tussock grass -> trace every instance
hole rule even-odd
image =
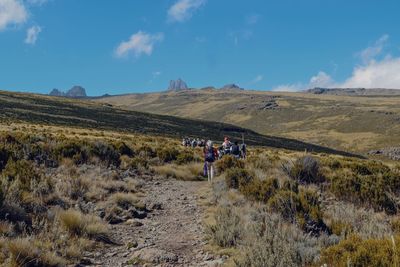
[[[70,210],[62,211],[59,214],[59,219],[62,225],[68,232],[71,236],[78,237],[87,237],[96,240],[102,241],[106,240],[110,240],[108,234],[109,232],[107,226],[97,217],[89,215],[82,214],[82,213],[76,210],[68,209]]]
[[[167,178],[173,178],[181,180],[191,181],[196,180],[203,180],[203,164],[201,163],[189,163],[191,164],[184,165],[168,164],[160,166],[154,166],[153,168],[156,173],[163,176]]]
[[[134,207],[139,209],[143,209],[146,207],[145,206],[135,194],[129,193],[116,193],[111,196],[111,201],[117,205],[118,206],[124,209],[129,209],[130,207]]]
[[[8,251],[10,254],[10,266],[36,266],[59,267],[66,265],[65,261],[61,258],[52,253],[46,251],[46,249],[38,246],[32,240],[25,238],[19,238],[8,242]]]

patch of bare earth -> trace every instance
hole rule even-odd
[[[88,253],[87,258],[91,265],[104,266],[219,266],[224,261],[202,250],[206,243],[203,225],[203,209],[199,204],[199,199],[205,197],[198,195],[201,189],[208,186],[207,182],[182,181],[170,179],[154,179],[145,181],[144,189],[146,196],[144,201],[149,211],[146,218],[129,220],[125,223],[112,226],[112,239],[121,244],[108,246],[105,250],[94,253]]]

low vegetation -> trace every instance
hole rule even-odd
[[[156,175],[185,180],[197,180],[202,179],[203,164],[198,162],[200,151],[183,150],[176,141],[159,137],[151,138],[135,135],[105,134],[97,131],[90,135],[83,131],[70,132],[48,128],[22,126],[21,131],[15,130],[12,134],[0,131],[0,263],[10,266],[64,266],[79,262],[86,252],[94,251],[109,244],[116,244],[119,240],[114,240],[110,230],[110,224],[123,223],[131,218],[142,219],[147,216],[148,210],[142,199],[146,192],[142,190],[140,174],[149,177]]]
[[[222,248],[232,248],[238,251],[233,256],[232,264],[236,266],[321,266],[325,263],[329,266],[399,266],[398,249],[399,219],[398,212],[400,192],[398,191],[400,179],[398,165],[390,166],[378,161],[323,155],[316,155],[259,150],[251,152],[248,159],[239,164],[228,158],[220,162],[220,174],[213,186],[213,198],[218,208],[214,213],[215,221],[208,226],[208,236],[213,243]]]

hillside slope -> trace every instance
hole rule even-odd
[[[30,94],[13,93],[4,91],[0,91],[0,119],[3,123],[20,121],[27,122],[89,128],[144,133],[147,135],[157,135],[173,137],[178,137],[189,136],[203,138],[209,138],[215,140],[221,140],[225,134],[240,140],[243,133],[248,144],[273,147],[302,151],[306,150],[311,151],[347,155],[351,154],[324,147],[310,144],[291,139],[260,135],[253,131],[227,124],[215,122],[188,119],[144,113],[119,109],[89,101],[79,100]]]
[[[223,122],[230,123],[253,130],[259,133],[298,139],[304,141],[343,150],[365,153],[370,150],[390,146],[396,146],[400,141],[400,96],[345,96],[321,94],[248,91],[226,90],[209,90],[195,90],[170,93],[135,94],[103,98],[95,100],[132,110]]]

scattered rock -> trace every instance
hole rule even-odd
[[[368,152],[368,154],[373,155],[382,155],[390,159],[395,160],[400,160],[400,147],[387,147],[389,148],[385,148],[377,150],[372,150]]]
[[[134,253],[133,256],[139,258],[144,261],[153,263],[157,264],[164,263],[173,263],[178,261],[178,257],[176,254],[159,249],[155,248],[145,248],[141,250]]]

